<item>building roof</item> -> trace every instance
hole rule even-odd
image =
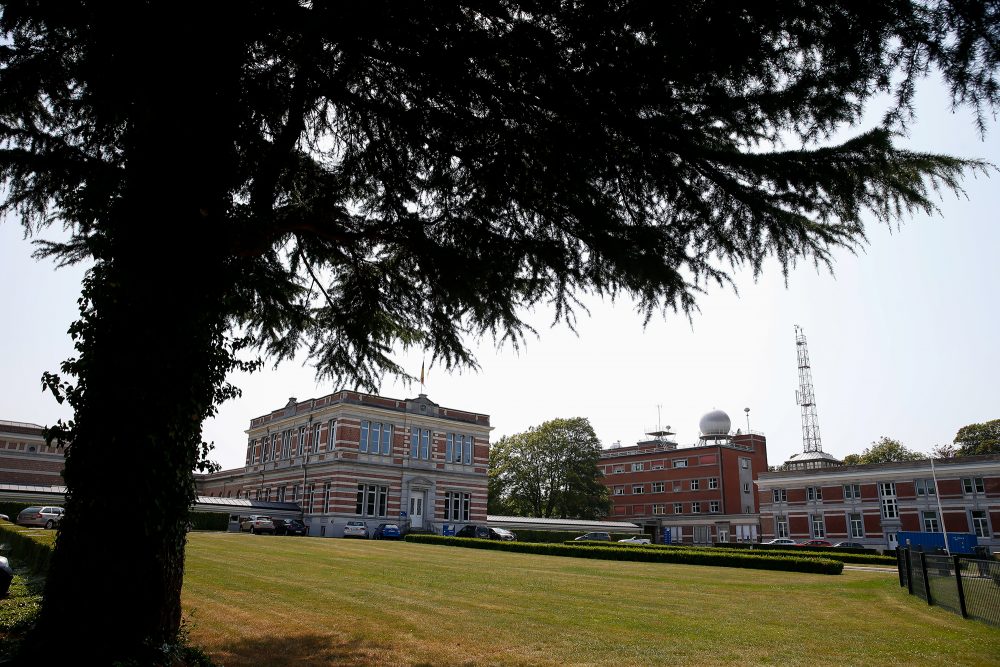
[[[15,427],[24,428],[43,429],[43,426],[32,423],[15,421],[5,420],[0,420],[0,427]]]
[[[914,461],[896,462],[801,469],[769,472],[763,472],[759,475],[758,484],[769,486],[776,482],[797,478],[870,478],[877,475],[904,475],[916,473],[929,476],[931,472],[931,459],[921,459]],[[1000,455],[983,455],[979,456],[956,457],[948,459],[934,459],[934,465],[937,475],[972,474],[984,468],[1000,468]]]
[[[597,530],[609,532],[628,533],[640,533],[643,531],[635,524],[630,522],[614,521],[580,520],[552,518],[520,517],[497,515],[487,515],[487,523],[494,527],[548,530],[558,530],[588,532]]]

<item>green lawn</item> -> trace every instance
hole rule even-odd
[[[894,574],[851,571],[835,576],[662,564],[583,560],[403,543],[209,533],[190,534],[183,599],[192,639],[223,665],[421,665],[708,664],[967,665],[1000,664],[1000,629],[969,621],[904,593]]]

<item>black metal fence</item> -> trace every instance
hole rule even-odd
[[[929,604],[941,606],[965,617],[1000,626],[1000,562],[992,559],[972,558],[965,555],[950,556],[914,550],[910,548],[901,548],[896,551],[900,586],[907,588],[908,592],[925,600]]]

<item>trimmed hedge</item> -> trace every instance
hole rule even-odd
[[[850,564],[865,564],[884,565],[896,567],[896,559],[875,554],[869,555],[862,555],[851,553],[838,553],[834,551],[820,554],[795,548],[783,550],[770,550],[766,552],[762,550],[739,550],[739,554],[749,557],[763,557],[772,555],[781,556],[815,558],[822,558]],[[725,551],[708,546],[687,546],[651,544],[647,545],[619,545],[602,541],[596,542],[588,541],[586,542],[575,542],[577,545],[581,544],[600,547],[619,546],[626,546],[630,548],[657,549],[680,549],[690,551]],[[573,542],[566,542],[567,546]]]
[[[29,568],[34,573],[47,573],[57,531],[46,531],[35,529],[29,529],[5,522],[0,522],[0,543],[10,546],[9,557]]]
[[[509,529],[515,533],[519,542],[538,543],[561,543],[572,540],[590,531],[559,531],[524,529]],[[616,533],[610,533],[613,540],[622,539],[633,536],[632,534]]]
[[[611,560],[684,564],[801,572],[821,574],[842,574],[843,563],[826,559],[768,555],[753,555],[718,551],[714,552],[679,549],[652,549],[604,543],[599,548],[591,545],[568,544],[509,542],[467,538],[458,538],[433,535],[407,535],[405,539],[409,542],[542,555]]]
[[[229,514],[216,512],[189,512],[189,520],[192,526],[192,530],[220,531],[224,532],[228,530],[229,526]]]
[[[860,548],[818,547],[794,547],[797,549],[807,550],[819,553],[850,553],[862,555],[879,555],[878,549]],[[790,545],[771,545],[756,543],[715,543],[711,546],[725,548],[763,550],[787,550]]]

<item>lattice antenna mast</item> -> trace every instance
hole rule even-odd
[[[811,370],[808,353],[806,338],[801,327],[795,325],[796,342],[798,363],[799,388],[796,392],[796,401],[801,408],[803,451],[807,453],[812,452],[822,452],[821,440],[818,422]]]

